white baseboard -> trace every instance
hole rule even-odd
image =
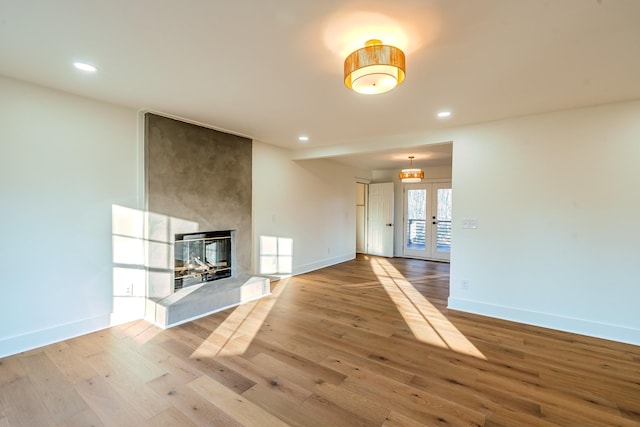
[[[449,297],[448,302],[448,309],[461,311],[491,317],[537,326],[568,332],[636,345],[640,345],[640,330],[630,328],[623,326],[609,324],[580,319],[565,317],[547,313],[529,311],[512,307],[496,305],[475,301]]]
[[[73,338],[100,330],[110,327],[110,314],[105,314],[95,317],[81,320],[16,336],[0,339],[0,358],[16,354],[37,348]]]
[[[355,253],[349,253],[349,254],[338,256],[303,265],[295,266],[293,268],[293,275],[297,275],[307,273],[316,270],[334,265],[351,260],[355,259],[356,255]]]

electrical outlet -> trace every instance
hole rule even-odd
[[[468,290],[469,288],[469,281],[465,279],[461,281],[461,288],[464,290]]]

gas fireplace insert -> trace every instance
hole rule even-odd
[[[185,234],[176,234],[175,239],[175,260],[174,275],[175,279],[174,290],[204,282],[212,281],[232,276],[232,230],[214,231]]]

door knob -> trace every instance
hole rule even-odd
[[[387,223],[386,226],[391,226],[394,224],[390,223]]]

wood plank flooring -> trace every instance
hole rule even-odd
[[[164,331],[140,320],[0,360],[0,426],[388,426],[640,426],[640,347],[445,310],[448,293],[449,265],[415,260],[359,256],[356,260],[273,283],[272,296]]]

